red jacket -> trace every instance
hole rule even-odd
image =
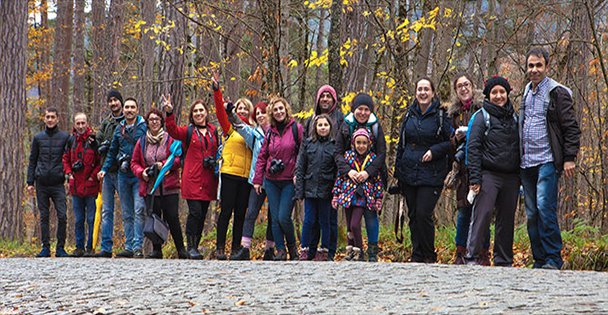
[[[142,141],[146,141],[145,135],[137,141],[137,142],[134,148],[131,161],[131,169],[135,176],[139,178],[139,192],[140,196],[146,196],[154,185],[155,179],[151,179],[147,182],[143,180],[143,172],[150,165],[145,161],[144,154],[141,143]],[[179,174],[180,162],[180,157],[176,156],[172,166],[168,173],[164,176],[161,187],[163,191],[168,191],[175,190],[180,188]],[[164,143],[159,143],[160,146],[165,146],[165,150],[164,154],[158,154],[166,158],[157,161],[164,164],[169,156],[171,155],[170,148],[174,140],[171,136],[166,135],[167,140],[163,140]],[[145,142],[144,149],[150,144]]]
[[[181,190],[183,199],[211,201],[217,198],[218,179],[215,177],[213,169],[208,169],[203,167],[203,161],[205,157],[211,156],[215,158],[218,147],[218,142],[216,128],[213,124],[207,123],[207,132],[204,138],[198,135],[196,128],[193,131],[189,146],[185,155],[182,173],[182,179]],[[172,138],[179,140],[183,143],[187,140],[188,126],[177,126],[175,119],[175,115],[167,115],[166,122],[166,127],[167,131]],[[183,144],[182,149],[186,148]]]
[[[72,174],[72,179],[69,180],[69,193],[78,197],[86,197],[97,196],[100,187],[97,175],[101,168],[101,157],[87,142],[89,135],[94,132],[89,128],[80,136],[75,129],[68,140],[66,148],[62,158],[63,166],[65,175]],[[78,161],[82,161],[83,167],[80,171],[73,171],[71,166]]]

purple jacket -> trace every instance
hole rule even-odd
[[[254,179],[252,183],[261,185],[264,178],[271,180],[293,180],[297,160],[298,152],[303,135],[303,127],[292,119],[284,127],[282,134],[280,134],[276,126],[272,126],[266,133],[266,138],[257,159]],[[272,160],[278,160],[282,160],[285,166],[281,172],[274,174],[270,174],[269,170]],[[292,130],[292,124],[296,124],[298,132],[298,138],[297,145]]]

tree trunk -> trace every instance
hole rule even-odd
[[[315,50],[319,55],[322,54],[325,48],[324,44],[325,34],[325,22],[326,18],[325,16],[327,11],[324,9],[320,9],[319,14],[319,25],[317,37],[316,42],[316,46]],[[315,89],[320,87],[325,83],[321,82],[322,68],[318,66],[315,71]]]
[[[290,59],[289,28],[291,24],[290,13],[290,0],[279,0],[280,17],[278,30],[279,34],[278,38],[279,42],[279,49],[277,58],[278,66],[280,70],[279,91],[281,95],[286,97],[288,100],[291,95],[291,84],[289,67],[287,65]]]
[[[55,39],[52,81],[51,98],[49,105],[58,109],[59,115],[59,124],[60,128],[65,129],[69,126],[69,118],[71,114],[69,110],[70,79],[72,44],[72,39],[74,4],[74,0],[57,0],[57,15],[55,31]]]
[[[147,33],[143,30],[151,28],[155,21],[155,3],[152,1],[144,0],[140,0],[141,14],[142,20],[146,22],[141,32],[141,41],[140,50],[141,62],[139,79],[141,83],[139,84],[138,93],[138,100],[141,104],[141,112],[143,113],[150,108],[153,102],[157,99],[154,94],[154,85],[153,81],[154,67],[154,58],[155,52],[153,40],[149,37],[154,33],[151,30]]]
[[[183,81],[185,54],[177,49],[181,46],[185,39],[187,32],[187,24],[184,16],[179,13],[172,3],[163,2],[167,23],[175,22],[175,27],[171,29],[169,36],[163,39],[171,46],[169,51],[162,51],[164,56],[160,65],[161,69],[161,93],[169,93],[178,119],[181,115],[184,100],[183,85]]]
[[[418,77],[427,76],[429,69],[429,63],[431,55],[431,48],[433,41],[434,35],[434,31],[429,28],[422,28],[418,34],[420,40],[418,44],[419,46],[416,53],[416,59],[414,67],[414,77]],[[425,0],[423,6],[423,15],[426,15],[437,6],[437,0]]]
[[[343,93],[343,78],[342,74],[343,70],[340,61],[341,36],[342,9],[343,5],[341,1],[332,1],[331,9],[331,22],[328,40],[328,60],[329,84],[334,87],[336,91],[339,95]]]
[[[85,15],[84,8],[85,10],[85,5],[84,1],[75,1],[74,26],[74,65],[73,70],[74,74],[73,79],[73,97],[74,111],[79,112],[85,112],[89,113],[87,103],[86,105],[85,86],[85,75],[86,71],[84,59],[85,55],[84,50]]]
[[[106,84],[107,80],[107,67],[105,49],[106,34],[105,5],[105,0],[92,0],[91,11],[91,40],[90,49],[92,54],[92,58],[90,62],[91,72],[90,72],[93,96],[93,110],[89,121],[96,123],[101,121],[102,114],[106,112],[107,105],[105,95],[107,88]]]
[[[26,128],[24,115],[27,111],[26,93],[27,45],[28,27],[27,23],[28,15],[27,1],[0,1],[0,46],[2,50],[0,57],[0,106],[0,123],[5,129],[4,136],[0,138],[0,152],[2,167],[0,173],[0,199],[2,203],[0,210],[0,238],[5,239],[17,240],[22,238],[22,229],[23,225],[22,210],[24,176],[23,171],[24,149],[22,141]]]

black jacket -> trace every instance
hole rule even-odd
[[[36,182],[41,185],[50,186],[64,184],[64,174],[62,158],[69,136],[67,132],[59,130],[57,126],[51,129],[47,128],[34,136],[31,147],[27,177],[27,184],[32,185]]]
[[[333,155],[336,149],[335,140],[327,138],[319,139],[315,141],[308,137],[303,143],[299,153],[295,172],[296,178],[295,195],[295,199],[311,198],[328,199],[332,199],[332,190],[336,177],[337,169]]]
[[[429,109],[423,115],[416,100],[409,108],[401,125],[399,142],[396,154],[395,171],[395,176],[399,181],[400,185],[405,184],[413,186],[443,186],[443,182],[448,172],[448,166],[449,156],[452,150],[452,145],[450,141],[452,130],[450,119],[445,111],[440,108],[439,100],[435,100]],[[430,149],[433,157],[430,162],[422,162],[422,157]],[[439,119],[443,120],[442,124]]]
[[[481,170],[488,170],[501,173],[518,173],[520,164],[519,143],[518,122],[515,120],[513,107],[510,101],[502,107],[496,105],[485,100],[483,106],[489,115],[489,131],[487,128],[485,119],[481,109],[472,116],[469,126],[467,145],[467,162],[469,173],[469,180],[470,184],[481,184],[482,177]]]

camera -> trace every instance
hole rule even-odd
[[[72,167],[72,172],[78,172],[84,169],[84,165],[82,161],[80,160],[77,161],[73,163],[71,169]]]
[[[281,159],[273,159],[270,164],[269,171],[270,174],[276,174],[281,172],[285,169],[285,165]]]
[[[159,172],[158,168],[156,164],[152,164],[154,165],[149,166],[146,171],[147,175],[149,178],[153,178],[157,177]]]
[[[213,170],[215,168],[216,164],[216,160],[215,158],[211,156],[208,156],[204,158],[203,163],[203,167],[207,169]]]
[[[108,140],[106,140],[99,144],[97,148],[97,152],[101,155],[103,155],[107,153],[109,149],[110,145],[110,141]]]
[[[466,142],[464,142],[457,147],[455,155],[454,154],[455,161],[460,162],[464,160],[466,156],[465,149],[466,151]]]
[[[131,156],[129,155],[120,155],[118,159],[118,163],[120,172],[124,173],[128,173],[130,169]]]

